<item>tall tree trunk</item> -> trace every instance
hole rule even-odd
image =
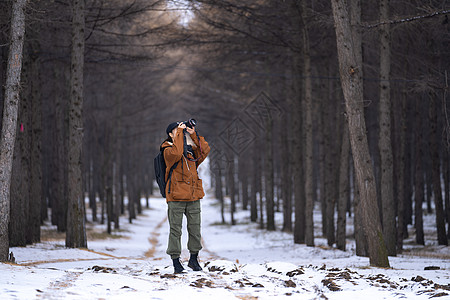
[[[40,67],[40,63],[39,58],[35,55],[31,55],[31,73],[32,77],[31,86],[31,95],[32,99],[31,104],[31,128],[32,132],[31,137],[31,155],[30,159],[31,171],[30,183],[31,187],[30,200],[30,227],[29,229],[31,233],[30,238],[31,243],[40,242],[40,233],[41,217],[41,206],[43,205],[46,210],[45,199],[43,199],[43,187],[42,164],[42,99],[40,90],[41,86]],[[40,47],[38,43],[32,43],[31,47],[33,52],[38,51]]]
[[[450,239],[450,149],[448,145],[444,150],[443,149],[445,157],[443,160],[444,177],[445,199],[445,206],[447,225],[447,238]],[[446,129],[450,131],[450,128]]]
[[[432,213],[431,201],[433,197],[433,188],[432,169],[432,163],[431,161],[427,159],[427,163],[425,163],[425,175],[426,181],[425,179],[426,193],[426,197],[425,198],[427,206],[427,213],[430,214]]]
[[[84,0],[72,0],[73,15],[72,24],[72,44],[71,67],[70,92],[69,127],[68,178],[68,209],[66,243],[66,247],[76,248],[87,247],[85,223],[84,196],[82,186],[82,176],[81,167],[83,139],[83,117],[82,110],[83,106],[84,50],[85,40],[84,36],[85,22],[84,12],[85,6]]]
[[[346,123],[343,128],[341,149],[340,154],[339,181],[338,215],[337,224],[336,241],[336,245],[338,249],[345,251],[346,247],[346,217],[347,205],[349,197],[349,165],[350,147],[350,143],[348,131],[348,126],[347,128]]]
[[[291,180],[292,182],[289,154],[290,156],[290,145],[288,142],[288,131],[290,127],[288,119],[286,129],[280,126],[281,130],[280,137],[281,135],[281,145],[283,145],[280,150],[281,152],[281,184],[283,204],[283,225],[282,230],[286,232],[292,232],[292,187]]]
[[[435,93],[430,95],[429,117],[429,121],[431,126],[431,130],[429,143],[431,155],[432,165],[432,175],[433,181],[434,197],[436,216],[437,237],[439,245],[448,245],[448,241],[446,233],[443,203],[441,183],[441,179],[440,160],[438,142],[438,136],[441,136],[441,132],[438,133],[438,123],[437,102]]]
[[[273,119],[269,111],[269,115],[266,118],[266,130],[265,135],[266,139],[265,144],[266,153],[265,166],[265,194],[266,204],[267,226],[267,230],[271,231],[275,230],[274,201],[274,180],[273,157]]]
[[[423,160],[423,139],[422,134],[423,130],[422,125],[422,119],[423,117],[421,113],[423,107],[421,104],[421,99],[416,99],[416,126],[415,130],[416,134],[415,144],[416,142],[415,157],[415,171],[414,194],[414,212],[415,216],[414,221],[416,232],[416,243],[424,246],[423,216],[422,206],[424,197],[424,183]]]
[[[352,172],[353,186],[354,194],[353,192],[354,206],[354,224],[355,246],[355,251],[357,256],[368,257],[368,242],[366,237],[364,233],[363,224],[363,218],[362,214],[363,214],[361,207],[361,200],[358,188],[357,180],[356,179],[356,175],[354,171],[354,163],[351,167]]]
[[[373,169],[369,152],[364,116],[363,97],[363,85],[361,76],[362,62],[362,57],[357,57],[357,52],[355,48],[362,47],[360,43],[353,44],[353,39],[348,10],[347,1],[343,0],[331,0],[335,26],[342,89],[344,94],[349,127],[349,132],[356,173],[360,195],[364,227],[368,243],[368,248],[370,264],[379,267],[389,267],[387,252],[383,237],[377,202],[377,195],[376,186]],[[361,40],[357,36],[356,40]]]
[[[23,59],[22,78],[21,83],[23,86],[19,96],[20,98],[18,118],[19,129],[17,133],[13,161],[10,202],[9,242],[11,247],[24,246],[28,243],[28,225],[30,188],[29,184],[30,174],[29,149],[30,151],[30,137],[29,106],[31,101],[30,96],[30,60],[29,51],[25,48],[23,55]]]
[[[410,105],[408,101],[409,96],[404,93],[402,98],[402,102],[405,103],[404,110],[405,108],[405,155],[404,188],[404,207],[405,211],[404,218],[404,238],[408,237],[407,225],[412,223],[412,219],[413,211],[412,207],[414,174],[414,165],[412,149],[414,148],[413,142],[414,130],[407,130],[413,128],[412,121],[414,118],[415,111],[414,107],[415,107],[414,103]]]
[[[245,156],[243,156],[239,157],[239,163],[241,172],[239,172],[239,174],[241,178],[240,180],[242,184],[242,209],[247,211],[248,207],[249,198],[248,193],[248,177],[249,179],[248,164],[247,162],[248,158],[246,154]]]
[[[19,99],[21,69],[22,67],[22,56],[25,33],[25,16],[24,12],[27,0],[15,0],[12,5],[12,9],[10,37],[10,43],[8,59],[7,74],[4,101],[0,146],[0,261],[8,261],[9,247],[8,228],[10,213],[10,190],[12,165],[17,123]]]
[[[380,91],[379,114],[379,146],[381,166],[381,180],[380,184],[381,190],[382,217],[383,233],[388,255],[394,256],[397,254],[396,247],[396,213],[393,189],[393,159],[391,139],[391,112],[390,81],[390,52],[391,46],[390,29],[389,24],[380,25]],[[380,0],[380,23],[386,22],[389,18],[389,0]]]
[[[300,82],[296,82],[297,86],[295,90],[296,96],[293,102],[292,117],[293,136],[292,147],[293,174],[295,213],[294,236],[294,243],[299,244],[305,243],[305,197],[303,171],[303,151],[302,147],[303,135],[302,128],[301,91]],[[299,67],[299,62],[295,60],[295,68]]]
[[[113,188],[113,196],[114,210],[113,214],[114,218],[114,227],[116,230],[120,228],[120,216],[123,212],[122,189],[122,167],[123,163],[122,158],[122,140],[121,136],[123,131],[121,118],[122,108],[122,102],[119,96],[115,99],[116,109],[115,113],[116,115],[116,120],[114,128],[115,128],[113,136],[114,141],[113,150]],[[134,201],[129,193],[128,197],[129,205]],[[130,188],[128,188],[128,192],[132,192]],[[133,206],[129,206],[130,208]],[[130,221],[131,224],[131,218]]]
[[[306,20],[307,16],[307,7],[306,0],[302,0],[301,4],[302,8],[302,14],[301,18],[302,22],[303,49],[303,76],[304,80],[303,93],[303,103],[304,117],[303,124],[305,135],[304,162],[305,206],[305,241],[307,246],[314,246],[314,221],[313,217],[314,201],[313,178],[314,180],[313,167],[313,121],[312,117],[313,113],[312,97],[311,66],[311,60],[308,29]]]
[[[395,139],[398,141],[397,146],[397,151],[395,151],[394,168],[394,178],[396,179],[397,217],[397,252],[402,254],[404,236],[407,229],[405,218],[405,187],[404,183],[405,173],[405,156],[406,140],[405,138],[406,134],[405,111],[405,98],[403,97],[401,102],[395,110],[397,116],[394,118],[395,122],[395,126],[398,137]]]
[[[95,184],[95,178],[96,176],[94,172],[95,168],[94,167],[93,157],[89,160],[89,169],[87,173],[88,181],[88,192],[89,202],[92,213],[92,220],[93,222],[97,222],[97,205],[96,201]],[[89,154],[93,155],[93,151],[91,149],[91,153]]]
[[[218,165],[217,169],[215,173],[215,185],[217,197],[218,198],[221,205],[221,214],[222,224],[225,224],[224,204],[223,190],[222,179],[222,170],[220,165],[219,164],[220,163],[219,161],[217,165]]]
[[[235,225],[236,224],[235,220],[234,215],[236,208],[236,204],[235,193],[236,195],[235,188],[235,165],[234,154],[230,154],[232,155],[231,163],[230,161],[229,168],[229,174],[228,172],[229,180],[229,187],[230,205],[230,209],[231,225]]]
[[[254,143],[253,147],[252,176],[251,188],[250,201],[250,218],[252,222],[256,222],[258,217],[257,192],[258,186],[258,180],[260,180],[260,176],[257,172],[258,157],[260,149],[258,148],[257,143]]]

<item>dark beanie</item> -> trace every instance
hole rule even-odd
[[[173,129],[177,127],[178,127],[178,126],[180,122],[174,122],[170,124],[169,124],[166,130],[167,135],[169,135],[170,131],[171,133]]]

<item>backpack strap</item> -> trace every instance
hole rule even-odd
[[[177,166],[179,162],[178,160],[177,162],[173,164],[169,171],[167,182],[169,185],[168,194],[170,194],[171,186],[171,176],[173,171]],[[163,159],[164,159],[164,150],[169,147],[171,147],[172,146],[168,146],[166,147],[161,147],[161,151]]]
[[[169,172],[168,179],[169,188],[168,190],[168,194],[170,194],[171,186],[171,176],[173,171],[177,166],[179,162],[178,160],[176,163],[174,163]]]

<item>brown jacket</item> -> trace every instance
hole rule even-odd
[[[210,147],[203,137],[200,136],[200,143],[195,132],[191,136],[191,137],[197,147],[194,149],[195,157],[199,158],[196,162],[188,160],[183,154],[184,149],[183,130],[179,129],[172,143],[167,141],[162,144],[164,151],[164,157],[166,164],[166,172],[165,179],[167,180],[170,168],[177,162],[179,162],[175,169],[173,170],[171,178],[166,186],[166,201],[193,201],[201,199],[205,194],[202,185],[202,180],[198,177],[197,168],[206,158],[210,151]],[[188,158],[194,158],[188,153]]]

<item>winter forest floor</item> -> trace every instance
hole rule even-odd
[[[404,254],[389,258],[391,269],[370,268],[368,258],[355,256],[353,234],[353,218],[347,218],[347,251],[341,251],[327,246],[326,240],[322,236],[320,211],[315,211],[315,247],[294,244],[292,234],[279,231],[268,232],[249,220],[249,212],[240,210],[235,214],[236,226],[221,224],[220,205],[216,199],[207,196],[202,200],[202,233],[204,249],[200,253],[199,259],[204,271],[194,273],[186,266],[189,254],[186,248],[187,232],[185,223],[182,239],[183,251],[181,259],[188,273],[174,276],[171,258],[165,253],[169,230],[165,199],[151,197],[150,206],[130,225],[126,215],[120,218],[121,229],[108,236],[106,226],[87,222],[88,249],[65,249],[65,234],[57,233],[54,226],[46,225],[42,227],[42,242],[26,247],[15,247],[10,249],[16,258],[16,264],[0,264],[0,299],[216,299],[378,299],[450,299],[450,247],[437,246],[434,215],[424,215],[425,246],[414,245],[414,230],[410,227],[410,238],[405,241]],[[205,189],[209,189],[208,167],[199,168]],[[279,229],[282,223],[282,213],[276,213],[276,222]],[[230,220],[229,212],[226,213],[226,223]],[[88,209],[88,220],[92,219]]]
[[[396,257],[390,257],[391,269],[370,268],[368,259],[355,256],[353,243],[349,239],[348,248],[345,252],[327,247],[326,240],[320,237],[320,227],[316,228],[316,248],[293,244],[292,234],[280,232],[269,232],[258,229],[258,225],[248,222],[248,212],[240,212],[235,215],[239,225],[233,226],[220,224],[220,207],[217,200],[208,197],[202,200],[202,224],[204,248],[200,255],[201,265],[205,267],[201,273],[188,270],[187,274],[174,275],[170,258],[165,254],[168,232],[165,200],[160,198],[151,198],[151,207],[130,224],[123,216],[120,231],[114,233],[113,237],[106,237],[104,225],[88,224],[90,238],[87,249],[68,249],[64,247],[64,236],[55,234],[52,226],[44,226],[43,231],[43,242],[27,247],[11,248],[16,258],[16,264],[0,264],[0,299],[211,299],[362,299],[428,299],[434,297],[441,299],[450,299],[450,248],[435,245],[432,241],[425,246],[415,246],[406,240],[405,253]],[[188,251],[183,249],[182,259],[187,270]],[[186,248],[186,229],[183,234],[183,244]],[[424,270],[432,266],[439,270]],[[318,216],[315,223],[320,223]]]

